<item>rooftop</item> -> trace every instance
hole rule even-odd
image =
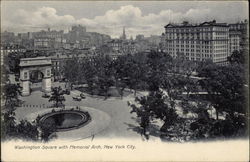
[[[218,23],[214,20],[209,22],[204,22],[200,24],[192,24],[187,21],[184,21],[184,22],[180,24],[170,23],[165,26],[165,28],[180,27],[198,27],[211,26],[215,26],[228,27],[228,24],[226,23]]]
[[[33,66],[47,65],[51,65],[51,58],[47,57],[36,57],[34,58],[22,58],[20,59],[20,63],[19,65],[20,67]]]

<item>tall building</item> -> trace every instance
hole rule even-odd
[[[84,26],[79,25],[75,26],[72,26],[72,28],[70,32],[69,30],[68,37],[70,38],[68,38],[71,42],[80,41],[85,35],[86,37],[86,27]]]
[[[176,57],[179,54],[183,54],[186,59],[196,61],[201,61],[209,59],[216,63],[222,63],[226,62],[229,55],[229,26],[225,23],[218,23],[214,20],[215,21],[200,23],[202,24],[189,24],[188,22],[184,22],[181,24],[169,24],[165,26],[164,43],[164,48],[165,52],[169,53],[172,57]]]

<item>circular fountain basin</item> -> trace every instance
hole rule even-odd
[[[41,124],[48,125],[53,125],[56,129],[56,131],[66,131],[74,129],[76,129],[85,125],[91,120],[91,118],[88,112],[80,111],[72,110],[74,111],[68,110],[62,110],[64,111],[51,112],[46,114],[41,117],[39,121]]]

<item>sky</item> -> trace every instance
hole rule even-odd
[[[200,23],[204,21],[210,21],[215,19],[218,22],[234,23],[248,18],[248,1],[219,1],[153,1],[75,1],[1,1],[1,30],[11,31],[17,33],[38,31],[47,29],[48,27],[54,30],[64,30],[66,33],[72,25],[82,25],[87,27],[87,31],[107,34],[113,37],[119,37],[122,33],[122,28],[125,26],[127,37],[134,37],[139,34],[143,34],[146,36],[155,35],[159,35],[164,32],[164,26],[170,22],[173,23],[180,23],[183,21],[187,21],[195,23]]]

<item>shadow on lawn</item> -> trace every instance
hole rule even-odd
[[[160,139],[161,135],[161,132],[158,130],[160,130],[159,126],[153,123],[150,123],[148,130],[149,134],[148,135],[148,139],[150,136],[159,137]],[[128,126],[127,130],[131,130],[141,135],[142,137],[143,135],[143,129],[138,125],[133,124],[124,122],[124,124]],[[136,120],[134,121],[138,122],[138,119],[133,117],[130,119]]]

